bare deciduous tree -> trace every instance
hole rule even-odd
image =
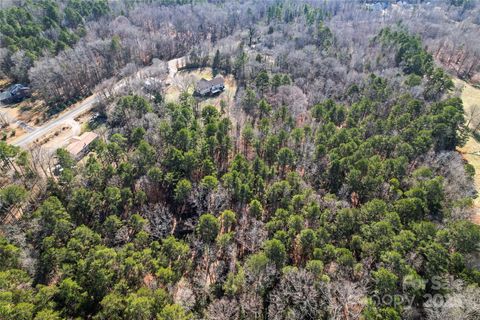
[[[226,299],[228,298],[221,298],[223,299],[213,301],[209,306],[207,312],[207,319],[212,320],[233,320],[238,319],[239,315],[239,306],[237,301]]]
[[[329,288],[331,297],[329,303],[329,314],[332,319],[352,320],[359,319],[365,303],[367,291],[365,285],[361,283],[355,283],[348,281],[334,281],[329,284]]]
[[[269,319],[318,319],[323,317],[327,314],[328,310],[329,292],[325,285],[316,281],[314,276],[310,273],[302,269],[300,270],[291,270],[282,276],[280,282],[270,295],[270,305],[268,311]]]
[[[480,289],[473,287],[467,287],[459,291],[453,293],[446,296],[442,303],[436,302],[432,299],[425,303],[425,308],[428,320],[460,319],[480,319]]]

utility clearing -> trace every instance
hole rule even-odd
[[[480,193],[480,142],[471,135],[464,147],[458,148],[458,149],[469,163],[474,166],[475,170],[474,182],[476,190]],[[480,106],[480,89],[477,88],[459,79],[454,79],[455,85],[458,87],[463,87],[461,95],[463,102],[466,116],[470,114],[474,106]],[[480,196],[474,200],[475,215],[472,219],[476,224],[480,224]]]

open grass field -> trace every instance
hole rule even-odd
[[[472,137],[470,137],[465,146],[459,149],[459,150],[470,164],[474,166],[476,172],[474,178],[476,189],[480,194],[480,142]],[[459,79],[454,79],[456,87],[463,86],[461,97],[463,101],[464,105],[465,113],[468,114],[473,105],[480,105],[480,89],[476,88],[469,84]],[[480,197],[477,197],[474,201],[475,210],[476,214],[473,219],[475,223],[480,224]]]

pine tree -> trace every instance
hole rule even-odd
[[[213,77],[214,76],[216,76],[219,72],[220,65],[221,61],[221,58],[219,50],[217,48],[215,55],[213,59],[212,66]]]

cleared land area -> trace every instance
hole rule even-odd
[[[196,83],[202,78],[209,79],[213,79],[212,68],[199,68],[197,69],[191,69],[181,70],[174,73],[170,72],[170,84],[166,90],[166,101],[171,102],[177,101],[182,92],[186,92],[193,93]],[[234,99],[237,88],[236,81],[232,75],[224,76],[225,80],[225,90],[221,94],[210,97],[202,98],[200,102],[200,106],[207,105],[213,105],[219,107],[220,105],[220,101],[223,100],[229,105]]]
[[[474,178],[476,190],[480,192],[480,142],[473,137],[470,137],[465,146],[459,149],[459,150],[470,164],[474,166],[476,174]],[[465,112],[467,115],[470,114],[472,107],[476,105],[480,107],[480,89],[476,88],[469,84],[459,79],[455,79],[455,85],[458,87],[463,87],[461,97],[463,101],[464,105]],[[474,205],[476,214],[473,218],[473,221],[478,224],[480,224],[480,197],[477,197],[474,201]]]

